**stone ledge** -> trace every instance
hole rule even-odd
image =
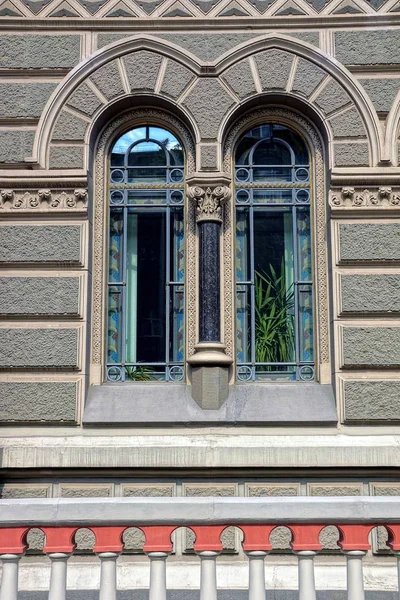
[[[107,469],[120,468],[171,469],[248,468],[352,468],[400,468],[400,435],[372,435],[316,434],[311,437],[310,430],[299,435],[261,433],[256,429],[245,434],[230,428],[211,432],[203,428],[195,430],[154,433],[147,431],[128,435],[116,430],[100,435],[98,430],[92,435],[86,430],[84,435],[78,430],[54,430],[52,435],[44,435],[41,429],[30,437],[27,430],[14,437],[2,437],[0,444],[0,468],[6,469],[49,468],[92,468]]]
[[[202,410],[191,396],[190,387],[182,384],[156,384],[127,384],[107,384],[90,387],[83,419],[83,425],[167,425],[208,424],[252,425],[317,424],[330,425],[338,423],[332,386],[312,383],[288,384],[240,384],[233,386],[228,398],[219,410]]]

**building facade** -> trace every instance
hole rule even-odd
[[[400,5],[397,0],[41,0],[1,0],[0,5],[0,298],[0,395],[2,498],[152,496],[337,496],[400,495],[398,443],[400,439],[400,167],[399,160],[400,78]],[[226,532],[226,588],[234,561],[240,567],[237,533]],[[382,575],[390,561],[377,534],[369,561]],[[391,599],[391,579],[371,576],[371,589]],[[286,532],[275,532],[276,565],[285,564]],[[127,543],[128,558],[141,566],[140,541],[132,534]],[[335,530],[326,532],[324,545],[337,562]],[[26,563],[26,591],[36,565],[33,553]],[[192,539],[181,537],[176,552],[190,552]],[[191,588],[183,573],[174,583],[175,589]],[[93,589],[90,575],[71,589]],[[288,590],[291,582],[282,576],[274,588]],[[90,548],[90,539],[82,533],[81,550]],[[334,570],[326,585],[335,590]]]

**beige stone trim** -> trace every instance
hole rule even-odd
[[[330,383],[329,316],[328,275],[326,231],[327,211],[325,196],[325,170],[323,146],[320,137],[310,122],[296,112],[287,109],[271,108],[266,108],[251,112],[238,121],[229,133],[225,141],[223,153],[224,161],[224,169],[228,176],[232,174],[232,159],[236,143],[242,133],[262,122],[269,122],[274,121],[295,129],[307,142],[311,158],[311,180],[314,189],[312,207],[312,222],[315,232],[313,242],[315,289],[315,316],[316,330],[315,335],[317,347],[317,378],[322,383]],[[231,216],[234,212],[234,200],[225,208],[229,212],[224,230],[223,248],[225,263],[224,268],[225,294],[225,318],[226,334],[225,341],[228,356],[234,345],[233,338],[235,330],[233,267],[234,259],[234,249],[231,237],[233,226],[231,222]]]

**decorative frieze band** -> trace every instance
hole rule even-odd
[[[0,211],[5,212],[24,211],[28,212],[35,211],[42,212],[65,211],[86,211],[87,207],[88,193],[86,189],[80,188],[79,189],[62,191],[58,190],[44,189],[29,191],[5,189],[0,191]]]
[[[229,200],[231,195],[230,188],[222,185],[213,188],[209,187],[191,186],[188,189],[188,197],[196,202],[196,222],[211,221],[222,223],[222,207],[223,203]]]
[[[332,209],[348,208],[389,209],[400,208],[400,189],[394,189],[389,186],[383,186],[373,189],[367,189],[351,187],[344,187],[339,190],[331,190],[329,197],[329,202]]]

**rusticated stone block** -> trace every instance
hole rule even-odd
[[[62,111],[57,121],[53,132],[52,139],[54,141],[85,141],[85,134],[89,124],[88,122],[71,113],[66,111]]]
[[[241,61],[228,69],[223,73],[222,78],[232,89],[238,96],[238,97],[242,99],[257,93],[257,89],[256,89],[253,76],[251,70],[249,61],[247,59]]]
[[[47,101],[57,85],[56,83],[27,81],[26,83],[0,83],[0,113],[2,117],[13,118],[39,118],[44,107]]]
[[[383,422],[400,421],[400,380],[365,380],[353,381],[345,380],[343,383],[344,394],[345,422],[370,422],[379,421]]]
[[[5,369],[40,368],[51,368],[78,369],[78,330],[70,328],[12,328],[0,328],[0,367]]]
[[[354,108],[353,108],[332,118],[329,122],[332,128],[333,134],[335,138],[346,137],[366,137],[366,132],[362,121],[358,111]]]
[[[303,95],[307,97],[313,92],[326,76],[326,72],[316,65],[305,59],[300,58],[298,62],[292,87],[292,91]]]
[[[143,51],[134,52],[128,55],[124,56],[123,60],[130,85],[132,91],[138,90],[143,91],[153,91],[156,83],[158,74],[162,59],[160,55],[153,52],[142,50]]]
[[[33,147],[34,135],[35,135],[34,131],[22,131],[10,129],[8,130],[0,131],[0,163],[19,163],[24,162],[25,158],[31,156]]]
[[[193,80],[195,76],[192,71],[175,61],[168,59],[167,65],[164,76],[160,92],[174,99],[177,100],[186,88]]]
[[[92,116],[102,103],[98,97],[86,83],[82,83],[73,93],[67,102],[68,105],[81,111],[89,116]]]
[[[53,225],[49,226],[7,225],[0,228],[0,263],[64,263],[77,265],[81,264],[81,227],[77,225]]]
[[[395,98],[400,88],[400,82],[398,78],[391,79],[381,78],[370,78],[372,79],[364,78],[358,80],[360,82],[371,99],[375,108],[379,112],[383,112],[388,113],[392,106]]]
[[[340,251],[339,262],[371,262],[396,261],[400,261],[400,223],[364,223],[340,224],[339,229],[339,241]]]
[[[83,146],[50,146],[50,156],[49,163],[50,169],[79,169],[83,168],[83,153],[84,149]]]
[[[25,33],[24,35],[9,35],[5,34],[0,36],[0,45],[1,49],[0,58],[0,68],[9,69],[44,69],[48,68],[55,69],[61,69],[71,68],[80,61],[80,55],[81,35],[63,35],[60,33],[53,35],[41,35]]]
[[[90,78],[106,98],[110,100],[125,93],[124,87],[123,87],[118,66],[117,61],[112,61],[96,70],[90,77]]]
[[[185,99],[183,103],[186,108],[191,112],[197,122],[202,138],[216,139],[218,133],[219,127],[224,116],[235,103],[233,99],[217,79],[211,78],[200,78]]]
[[[393,313],[400,312],[400,275],[341,275],[342,304],[342,313]]]
[[[335,80],[331,78],[318,95],[315,102],[327,115],[351,102],[350,98],[341,85]]]
[[[76,406],[77,386],[76,382],[51,382],[47,381],[33,382],[16,382],[0,382],[0,422],[24,422],[71,423],[76,422]]]
[[[335,40],[336,58],[345,65],[385,65],[400,64],[400,30],[388,29],[384,31],[369,31],[351,30],[335,32]]]
[[[285,89],[287,84],[294,56],[284,51],[273,49],[255,55],[255,60],[260,80],[263,90]]]
[[[0,295],[3,303],[2,314],[7,315],[79,315],[79,277],[0,277]]]
[[[216,169],[218,165],[218,150],[216,145],[201,145],[200,148],[200,155],[201,169]]]
[[[335,166],[341,167],[350,166],[369,166],[369,148],[367,143],[343,143],[334,143],[334,158]]]
[[[342,368],[398,368],[400,365],[400,327],[343,327],[343,349]]]

